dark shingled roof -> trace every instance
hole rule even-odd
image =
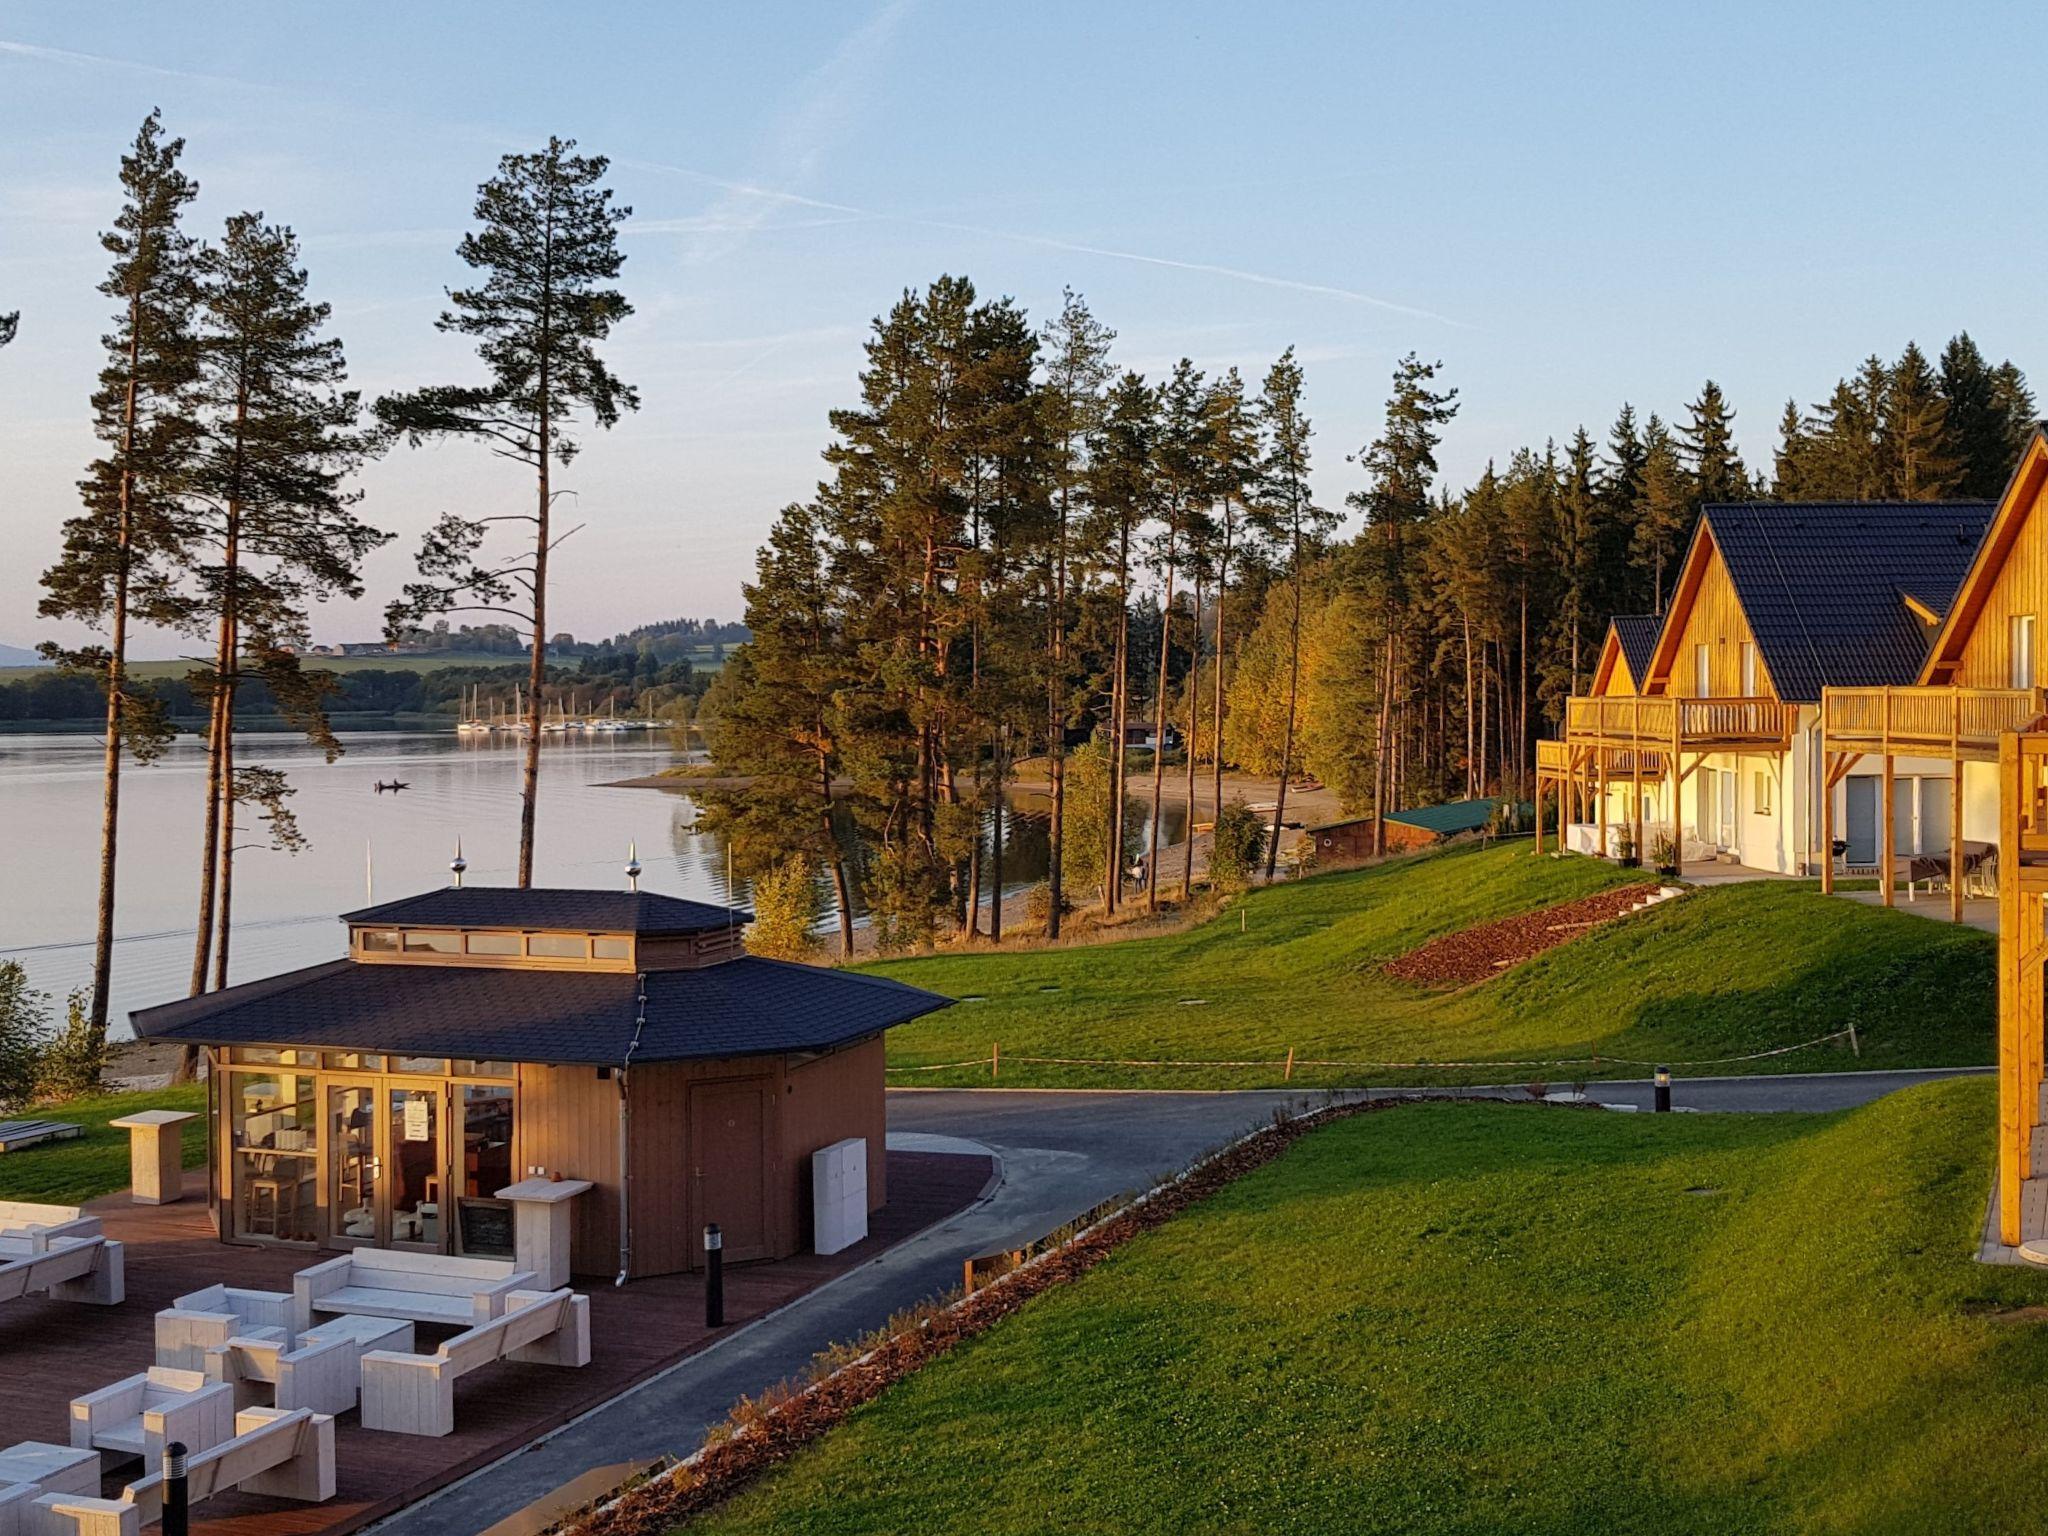
[[[1614,616],[1611,621],[1634,688],[1639,692],[1643,689],[1663,622],[1661,617],[1646,615]]]
[[[509,927],[579,931],[628,931],[647,936],[672,936],[710,931],[751,921],[751,912],[646,892],[584,889],[466,886],[444,887],[344,914],[343,921],[351,923],[395,923],[466,927]]]
[[[146,1038],[208,1044],[265,1044],[546,1063],[611,1064],[653,1062],[819,1050],[851,1042],[950,1005],[951,999],[881,977],[749,956],[695,969],[646,972],[645,1024],[635,1045],[640,977],[633,974],[334,961],[233,988],[130,1013],[137,1034]]]
[[[1388,812],[1385,820],[1418,827],[1445,837],[1477,829],[1488,824],[1498,803],[1496,798],[1488,797],[1449,802]]]
[[[1703,510],[1779,697],[1790,702],[1819,702],[1823,686],[1854,687],[1912,684],[1919,673],[1931,637],[1903,602],[1908,593],[1937,613],[1947,613],[1997,505],[1985,500],[1926,503],[1754,503],[1710,505]]]

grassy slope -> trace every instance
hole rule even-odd
[[[38,1106],[17,1118],[51,1119],[84,1125],[83,1137],[0,1155],[0,1199],[74,1204],[130,1185],[129,1132],[107,1128],[106,1121],[148,1109],[165,1108],[205,1112],[205,1087],[199,1083],[146,1092],[106,1095]],[[184,1129],[183,1144],[185,1167],[196,1166],[205,1162],[204,1122],[189,1122]]]
[[[1535,858],[1526,845],[1454,851],[1257,891],[1216,921],[1170,937],[1029,953],[940,956],[882,963],[882,973],[955,996],[982,996],[890,1034],[891,1064],[912,1065],[981,1058],[1000,1041],[1005,1085],[1246,1087],[1278,1083],[1284,1055],[1352,1061],[1495,1061],[1603,1056],[1684,1062],[1788,1045],[1856,1023],[1863,1055],[1827,1048],[1714,1071],[1787,1070],[1985,1063],[1991,1059],[1994,942],[1984,934],[1836,899],[1789,881],[1706,888],[1563,946],[1501,977],[1455,993],[1433,992],[1384,977],[1383,962],[1445,932],[1586,893],[1621,877],[1595,860]],[[1033,1067],[1010,1056],[1269,1060],[1274,1067],[1230,1070]],[[1524,1068],[1425,1073],[1297,1068],[1295,1083],[1524,1079],[1545,1073]],[[987,1069],[896,1075],[895,1084],[986,1084]],[[1645,1075],[1642,1066],[1621,1066],[1591,1075]]]
[[[2048,1329],[1988,1311],[2048,1301],[2048,1275],[1976,1266],[1967,1256],[1986,1198],[1994,1091],[1988,1082],[1932,1084],[1839,1116],[1653,1118],[1500,1106],[1429,1105],[1340,1123],[889,1393],[708,1525],[721,1532],[946,1530],[1552,1532],[2035,1531],[2048,1456],[2039,1423]]]

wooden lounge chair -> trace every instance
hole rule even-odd
[[[146,1371],[70,1401],[70,1441],[74,1447],[154,1460],[168,1440],[182,1441],[190,1451],[204,1450],[232,1437],[234,1416],[230,1387],[210,1381],[200,1372],[153,1366]]]
[[[336,1491],[333,1418],[302,1409],[289,1412],[254,1407],[233,1416],[233,1436],[187,1456],[187,1502],[193,1507],[230,1488],[313,1504],[331,1499]],[[127,1486],[118,1500],[49,1493],[37,1500],[38,1530],[29,1536],[138,1536],[142,1528],[161,1520],[163,1496],[161,1472],[153,1471]]]
[[[207,1353],[226,1344],[231,1337],[258,1329],[282,1329],[288,1348],[295,1312],[291,1293],[250,1290],[216,1284],[176,1299],[172,1307],[158,1312],[155,1319],[156,1365],[188,1370],[204,1370]]]
[[[45,1293],[53,1298],[95,1305],[117,1305],[125,1299],[124,1245],[98,1236],[77,1237],[51,1236],[45,1228],[35,1228],[25,1236],[0,1238],[0,1303],[32,1294]]]
[[[294,1341],[280,1328],[265,1328],[229,1338],[206,1352],[203,1368],[209,1378],[232,1386],[236,1407],[271,1406],[284,1410],[303,1408],[333,1416],[357,1407],[362,1354],[374,1350],[411,1352],[414,1342],[413,1324],[409,1321],[343,1314],[304,1332]]]
[[[459,1377],[500,1360],[571,1367],[589,1364],[588,1297],[565,1290],[550,1292],[516,1291],[507,1296],[504,1315],[447,1339],[432,1356],[373,1350],[362,1355],[361,1421],[364,1428],[419,1435],[442,1436],[454,1432],[454,1383]]]
[[[23,1238],[40,1229],[52,1236],[99,1236],[103,1232],[99,1218],[83,1213],[79,1207],[15,1201],[0,1201],[0,1237]]]
[[[509,1292],[533,1286],[536,1277],[505,1260],[467,1258],[363,1248],[299,1272],[294,1277],[294,1327],[301,1333],[312,1326],[315,1315],[353,1314],[467,1327],[499,1316]]]

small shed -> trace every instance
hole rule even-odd
[[[1385,818],[1385,848],[1389,851],[1412,851],[1464,833],[1480,830],[1489,824],[1500,801],[1490,796],[1390,812]],[[1373,853],[1375,818],[1365,815],[1306,829],[1319,858],[1338,860],[1369,857]]]
[[[849,1137],[866,1142],[869,1210],[886,1203],[884,1032],[951,1000],[880,977],[747,956],[737,936],[749,913],[638,891],[453,887],[347,913],[344,958],[132,1014],[138,1036],[206,1046],[210,1059],[208,1171],[221,1240],[334,1249],[370,1245],[429,1252],[504,1255],[512,1251],[511,1213],[495,1192],[530,1178],[589,1181],[573,1208],[572,1269],[585,1275],[651,1276],[699,1267],[703,1225],[719,1223],[728,1261],[789,1257],[810,1243],[810,1154]]]

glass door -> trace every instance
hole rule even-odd
[[[388,1087],[389,1177],[387,1183],[389,1247],[444,1252],[443,1139],[444,1084],[437,1083]]]
[[[382,1226],[380,1204],[382,1164],[378,1150],[377,1091],[375,1084],[329,1083],[327,1090],[327,1139],[329,1172],[328,1239],[331,1246],[378,1245]]]

